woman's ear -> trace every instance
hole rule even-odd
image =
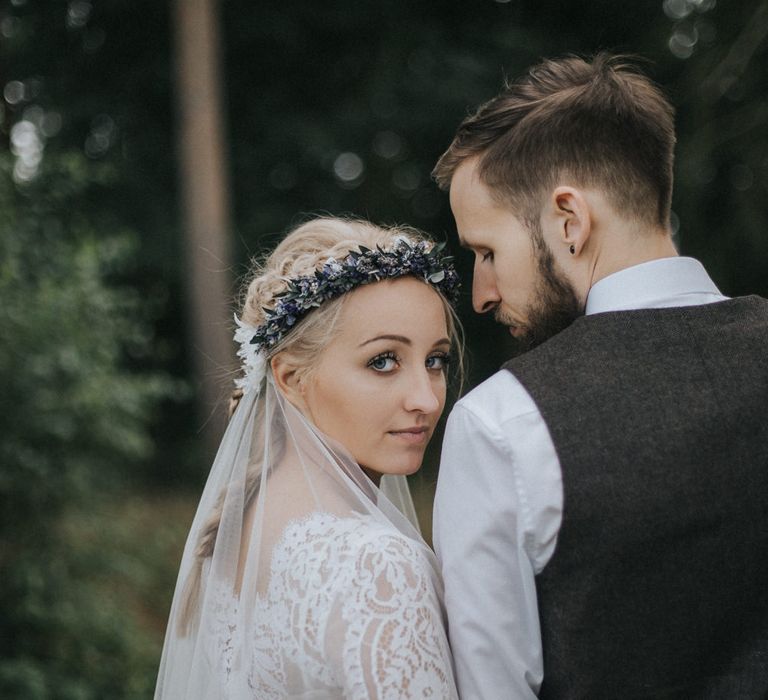
[[[566,247],[571,255],[578,256],[587,243],[592,230],[592,213],[588,202],[582,191],[577,188],[565,186],[559,186],[552,193],[552,204],[558,224],[558,236],[560,243]]]
[[[299,363],[287,352],[278,352],[270,361],[272,373],[276,386],[287,400],[295,406],[301,409],[305,408],[303,376]]]

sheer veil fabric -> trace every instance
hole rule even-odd
[[[225,433],[188,536],[172,605],[155,696],[156,700],[251,700],[255,698],[455,698],[456,694],[444,621],[442,586],[434,556],[420,536],[405,477],[385,477],[380,491],[345,450],[322,434],[280,395],[268,371],[258,388],[247,388]]]

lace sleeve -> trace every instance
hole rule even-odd
[[[401,535],[383,529],[359,530],[355,533],[350,558],[345,562],[346,576],[340,577],[326,640],[328,652],[347,699],[367,699],[456,698],[450,654],[439,602],[429,574],[429,565],[417,545]]]

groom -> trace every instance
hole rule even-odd
[[[443,567],[450,636],[462,700],[525,698],[653,699],[762,699],[768,697],[768,302],[758,297],[726,299],[697,260],[676,256],[669,225],[674,141],[673,108],[653,83],[617,57],[602,54],[588,62],[577,58],[544,61],[465,120],[434,171],[438,183],[449,191],[461,243],[474,253],[473,306],[478,313],[490,312],[530,349],[458,402],[448,421],[435,505],[434,540]]]

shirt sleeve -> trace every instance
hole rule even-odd
[[[535,576],[552,554],[561,518],[562,495],[559,465],[545,425],[529,397],[522,391],[523,408],[501,416],[501,423],[491,418],[495,407],[481,415],[459,402],[449,418],[445,436],[436,495],[433,529],[435,547],[443,571],[450,640],[453,652],[459,693],[464,700],[535,699],[543,677],[541,641],[535,582]]]

